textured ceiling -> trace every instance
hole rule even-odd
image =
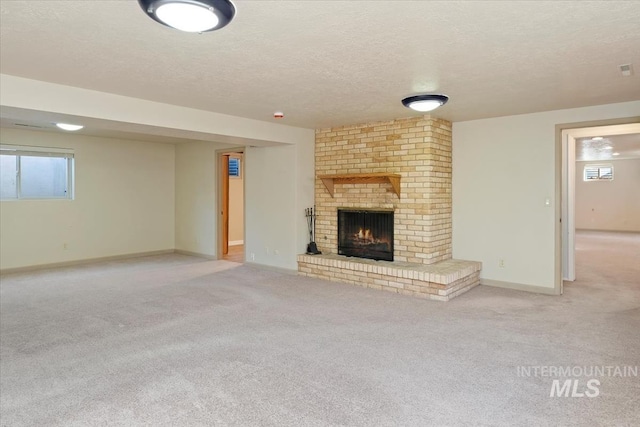
[[[0,69],[2,73],[261,120],[270,120],[274,110],[285,111],[284,124],[315,128],[403,117],[413,114],[401,105],[400,98],[416,92],[433,91],[449,94],[451,101],[434,115],[456,121],[636,100],[640,99],[640,4],[636,1],[531,1],[263,1],[236,0],[237,18],[221,31],[198,35],[178,32],[160,25],[145,16],[135,0],[107,1],[0,1]],[[617,66],[632,62],[635,68],[632,77],[622,77]]]
[[[593,137],[581,138],[576,139],[576,160],[581,161],[592,161],[624,159],[636,159],[640,158],[640,134],[634,132],[633,134],[615,135],[595,135],[593,136],[603,138],[594,140]]]

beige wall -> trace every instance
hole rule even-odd
[[[245,260],[249,262],[295,270],[297,254],[304,252],[306,245],[306,223],[304,217],[304,208],[313,205],[313,131],[309,131],[307,139],[299,143],[267,147],[245,147],[243,180],[245,188]],[[210,256],[217,257],[218,223],[217,152],[230,147],[225,144],[206,142],[195,142],[176,146],[176,249]]]
[[[482,278],[511,284],[515,287],[524,284],[553,290],[555,283],[555,263],[560,254],[556,254],[556,200],[561,200],[556,195],[557,154],[555,125],[560,124],[633,117],[640,116],[640,101],[631,102],[453,123],[453,257],[483,261]],[[551,200],[551,206],[544,206],[547,198]],[[504,268],[499,266],[500,259],[504,260]]]
[[[307,237],[304,208],[313,205],[313,146],[314,130],[232,116],[40,81],[0,74],[0,103],[4,109],[31,110],[82,118],[82,123],[128,132],[196,139],[214,139],[220,143],[190,143],[162,148],[171,152],[171,166],[161,169],[171,176],[176,188],[162,200],[162,212],[141,226],[151,229],[161,222],[172,240],[169,245],[149,245],[145,243],[165,240],[165,232],[154,232],[147,238],[135,241],[130,245],[109,245],[116,238],[110,234],[110,226],[91,233],[107,236],[92,249],[71,254],[71,246],[66,256],[49,256],[40,261],[33,257],[25,258],[26,265],[80,259],[90,255],[94,257],[121,252],[139,252],[141,247],[169,249],[174,248],[216,257],[217,239],[217,199],[215,150],[248,145],[257,150],[253,159],[258,166],[252,183],[244,177],[247,197],[256,200],[245,206],[246,228],[255,231],[246,235],[244,240],[254,239],[255,263],[296,269],[296,254],[304,252]],[[151,172],[149,176],[150,195],[163,188],[164,181]],[[58,236],[43,235],[44,246],[57,246]],[[284,159],[276,156],[270,164],[261,163],[271,156],[271,147],[278,153],[284,153]],[[133,211],[145,210],[146,205],[134,199],[131,204]],[[131,147],[160,147],[156,144],[130,142]],[[109,204],[114,197],[105,196],[106,211],[117,209]],[[279,248],[277,255],[272,252],[267,257],[264,247]],[[11,246],[12,255],[7,255],[7,260],[19,255],[16,246]],[[62,206],[60,201],[48,202],[52,209]],[[2,218],[2,234],[11,220]],[[171,215],[170,225],[164,219],[165,210]],[[96,206],[104,202],[97,196],[93,201]],[[290,193],[282,193],[282,187],[294,190]],[[5,209],[3,204],[3,212],[16,211],[14,207]],[[286,202],[276,205],[270,198]],[[123,199],[120,211],[129,204]],[[148,210],[158,210],[152,203]],[[107,250],[100,250],[100,246],[108,246]],[[102,163],[98,162],[97,174]],[[137,233],[128,233],[135,238]]]
[[[72,148],[75,152],[75,200],[24,200],[0,202],[0,268],[4,269],[163,250],[172,250],[174,246],[174,145],[91,137],[68,133],[43,132],[1,128],[0,139],[3,144]]]
[[[224,145],[210,142],[192,142],[176,146],[175,170],[176,174],[176,200],[175,207],[176,221],[175,225],[176,239],[176,249],[209,256],[217,256],[217,163],[216,150]]]
[[[607,230],[618,231],[640,231],[640,159],[623,159],[598,162],[590,162],[580,161],[576,162],[575,209],[575,223],[577,229]],[[585,182],[583,178],[584,166],[588,164],[601,164],[604,163],[613,165],[615,178],[611,181]]]
[[[242,244],[244,240],[244,165],[245,167],[243,156],[241,155],[232,155],[232,157],[240,157],[240,177],[229,177],[229,238],[230,244]]]
[[[313,205],[314,185],[314,134],[311,130],[307,136],[298,143],[271,147],[247,147],[245,153],[245,257],[246,261],[293,270],[297,269],[297,254],[304,253],[308,242],[308,235],[304,209]]]

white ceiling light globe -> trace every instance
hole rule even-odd
[[[167,3],[158,7],[155,12],[156,17],[167,25],[176,29],[187,32],[203,32],[208,31],[216,27],[219,23],[219,19],[212,9],[204,7],[199,5],[186,3]]]
[[[421,112],[428,112],[434,110],[442,105],[441,101],[435,100],[423,100],[421,101],[416,101],[412,102],[409,106],[413,110]]]
[[[64,123],[56,123],[56,126],[61,129],[68,131],[76,131],[81,129],[85,126],[79,125],[70,124]]]
[[[441,94],[421,94],[407,97],[402,100],[402,104],[406,107],[419,112],[429,112],[438,108],[442,106],[448,102],[448,96]]]

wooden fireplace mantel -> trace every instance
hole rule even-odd
[[[380,183],[390,183],[395,194],[400,198],[400,184],[401,176],[400,174],[386,173],[359,173],[357,174],[343,174],[323,175],[319,175],[318,178],[321,179],[331,196],[334,197],[334,183],[352,183],[357,184]]]

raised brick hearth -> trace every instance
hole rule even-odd
[[[298,255],[299,274],[310,277],[314,277],[352,284],[369,288],[434,300],[446,301],[467,291],[479,284],[480,262],[456,260],[449,260],[430,265],[402,262],[377,261],[359,258],[350,258],[333,254],[327,255]]]
[[[452,174],[451,151],[451,122],[425,116],[389,121],[317,130],[315,148],[315,200],[317,217],[316,242],[323,255],[300,255],[297,260],[300,274],[438,300],[447,300],[468,290],[479,283],[480,262],[452,260],[451,185]],[[338,243],[337,209],[392,210],[394,223],[393,262],[350,258],[337,255]]]

